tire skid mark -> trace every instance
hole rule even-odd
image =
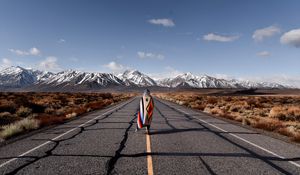
[[[56,140],[50,139],[31,139],[34,140],[46,140],[54,143],[54,145],[49,150],[45,151],[45,155],[41,156],[25,156],[22,158],[30,158],[34,160],[26,160],[26,163],[11,171],[12,172],[4,173],[6,175],[12,175],[17,173],[24,168],[42,159],[52,156],[60,156],[56,154],[53,154],[53,152],[62,142],[67,141],[73,139],[77,136],[84,132],[84,131],[88,131],[86,129],[95,125],[99,123],[99,121],[106,119],[114,113],[122,109],[126,106],[132,102],[132,101],[129,102],[121,106],[115,110],[107,114],[103,117],[99,119],[95,119],[95,122],[84,126],[78,127],[77,130],[80,129],[78,132],[67,138],[63,139]],[[21,158],[23,157],[19,157],[17,158]],[[108,156],[103,156],[106,157]],[[99,157],[101,157],[100,155]]]

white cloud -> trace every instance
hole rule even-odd
[[[7,58],[2,58],[1,63],[1,64],[0,68],[4,68],[12,66],[12,64],[13,64],[11,60]]]
[[[53,72],[57,71],[61,70],[61,69],[57,62],[58,59],[57,58],[53,56],[50,56],[48,57],[44,60],[39,63],[38,66],[39,69],[47,71],[55,71]]]
[[[142,59],[149,58],[153,58],[157,59],[162,60],[166,57],[165,56],[161,54],[157,54],[148,52],[144,52],[141,51],[137,52],[138,57]]]
[[[231,42],[238,39],[240,37],[237,35],[229,36],[214,34],[215,33],[210,33],[208,34],[203,36],[203,39],[207,41],[211,41],[224,42]]]
[[[267,57],[271,56],[271,53],[267,51],[260,51],[262,52],[258,52],[257,55],[258,56],[263,57]]]
[[[278,83],[284,85],[300,88],[300,76],[292,75],[287,75],[282,74],[282,75],[264,76],[247,77],[239,78],[242,80],[248,80],[258,82],[267,82]]]
[[[29,53],[32,55],[39,55],[40,54],[40,50],[34,47],[30,49]]]
[[[175,25],[175,24],[172,19],[162,18],[164,19],[151,19],[147,21],[150,23],[156,25],[161,25],[165,27],[174,27]]]
[[[264,28],[255,30],[252,36],[252,38],[256,41],[262,41],[266,38],[270,37],[276,34],[280,33],[281,30],[279,30],[281,29],[275,26],[271,26]]]
[[[61,39],[58,40],[58,43],[65,43],[66,41],[66,40],[61,38]]]
[[[151,73],[153,74],[149,73],[148,75],[155,80],[160,80],[166,78],[173,78],[179,75],[180,74],[184,73],[183,72],[176,69],[170,66],[166,66],[168,67],[165,67],[163,72],[159,73]]]
[[[109,63],[102,66],[104,67],[115,73],[119,73],[125,70],[126,69],[127,69],[126,67],[122,65],[115,62],[116,61],[112,61]]]
[[[16,49],[9,49],[9,51],[15,54],[22,56],[26,56],[30,55],[37,56],[41,54],[41,52],[38,48],[34,47],[32,48],[31,48],[27,51]]]
[[[300,29],[293,29],[295,30],[291,30],[285,33],[281,36],[280,41],[282,44],[286,44],[291,45],[295,47],[300,48]]]
[[[230,75],[225,74],[221,74],[217,73],[218,74],[212,74],[213,77],[220,79],[230,80],[235,79],[235,77]]]

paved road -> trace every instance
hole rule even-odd
[[[155,108],[151,130],[149,136],[143,129],[135,133],[136,113],[139,99],[136,98],[104,110],[98,111],[76,120],[41,132],[9,144],[0,148],[0,174],[93,174],[223,174],[300,174],[300,150],[298,146],[281,141],[229,123],[166,101],[155,99]]]

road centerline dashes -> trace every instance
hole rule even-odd
[[[153,175],[153,165],[151,153],[151,139],[148,131],[146,134],[146,144],[147,160],[147,165],[148,175]]]

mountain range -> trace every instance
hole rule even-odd
[[[94,73],[72,70],[68,70],[55,73],[23,68],[19,66],[11,66],[0,71],[0,90],[12,90],[16,89],[25,90],[53,91],[70,90],[91,90],[109,88],[153,87],[176,88],[247,88],[245,89],[254,88],[265,88],[263,89],[277,88],[281,89],[286,88],[292,88],[290,87],[276,83],[262,82],[242,81],[234,79],[230,80],[221,79],[206,75],[197,76],[190,73],[184,73],[172,78],[167,78],[156,81],[147,75],[142,73],[137,70],[127,70],[123,73],[117,75],[110,73]]]

